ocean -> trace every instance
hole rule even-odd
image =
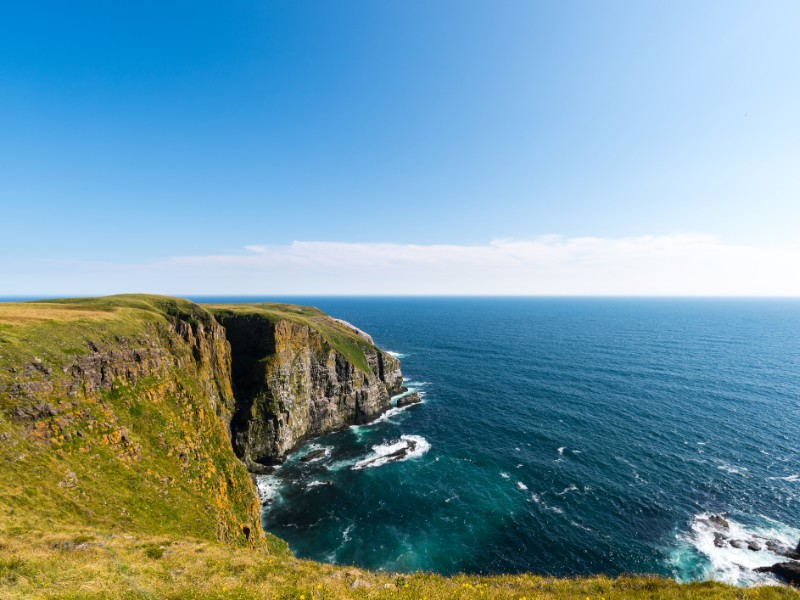
[[[375,422],[319,438],[298,449],[273,475],[260,478],[259,486],[269,499],[262,509],[266,530],[284,539],[298,557],[383,570],[485,573],[529,572],[558,576],[652,572],[682,581],[712,579],[747,585],[774,581],[751,568],[782,561],[765,542],[795,547],[800,539],[800,300],[733,299],[407,298],[292,298],[194,297],[199,302],[287,301],[313,305],[370,333],[380,347],[400,357],[407,387],[422,393],[423,403],[387,413]],[[411,442],[415,450],[401,462],[385,458],[395,449]],[[298,459],[312,449],[325,449],[324,457],[307,463]]]
[[[260,485],[271,498],[262,511],[265,529],[286,540],[298,557],[396,571],[495,573],[528,572],[558,576],[600,574],[655,573],[682,580],[714,579],[746,585],[772,581],[751,568],[782,560],[763,545],[769,539],[794,548],[800,538],[800,304],[799,300],[444,298],[280,298],[314,306],[370,332],[379,346],[400,356],[407,386],[422,393],[423,403],[391,412],[373,423],[311,440]],[[728,538],[755,541],[760,550],[715,545],[712,515],[724,515]],[[413,453],[401,462],[376,460],[407,440],[415,441]],[[298,457],[319,447],[327,450],[324,458],[304,464]],[[217,301],[253,301],[249,298],[213,298]]]

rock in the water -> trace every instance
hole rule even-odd
[[[714,543],[715,547],[722,548],[726,547],[726,539],[724,535],[718,532],[714,532]]]
[[[730,540],[730,542],[729,542],[731,546],[736,548],[741,549],[745,548],[747,546],[746,542],[745,542],[741,540]]]
[[[326,454],[326,449],[315,449],[300,458],[301,462],[309,462],[316,459],[321,458]]]
[[[747,546],[749,550],[757,552],[762,550],[762,548],[761,544],[756,541],[749,541],[747,545]]]
[[[725,531],[729,530],[729,524],[727,520],[720,515],[711,515],[708,519],[709,524],[721,530]]]
[[[418,392],[414,392],[403,396],[398,399],[396,405],[398,408],[421,402],[421,398]]]
[[[786,562],[782,563],[777,563],[771,566],[756,568],[755,571],[760,572],[771,572],[792,585],[800,587],[800,562]]]
[[[768,550],[776,554],[795,560],[800,560],[800,553],[787,547],[782,544],[770,540],[766,543]]]

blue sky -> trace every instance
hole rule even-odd
[[[15,2],[0,7],[0,294],[108,293],[135,290],[171,293],[461,293],[800,294],[794,266],[800,267],[800,6],[797,2],[513,1],[251,1],[243,2]]]

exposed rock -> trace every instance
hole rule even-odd
[[[740,549],[747,547],[747,543],[741,540],[730,540],[729,542],[731,546]]]
[[[720,515],[712,515],[707,518],[708,523],[716,528],[724,531],[728,531],[730,526],[728,522],[725,518]]]
[[[48,402],[39,402],[35,404],[19,407],[13,410],[11,414],[12,419],[19,421],[31,421],[54,416],[59,413],[58,409]]]
[[[409,454],[415,451],[417,446],[417,442],[413,440],[405,440],[406,445],[393,452],[360,461],[357,466],[359,468],[366,468],[380,461],[381,464],[398,461],[404,459]]]
[[[767,549],[776,554],[795,560],[800,560],[800,552],[791,549],[784,545],[774,541],[770,540],[766,542]]]
[[[800,587],[800,562],[784,562],[771,565],[773,566],[761,567],[755,569],[756,572],[769,572],[774,574],[792,585]]]
[[[361,337],[370,344],[374,346],[374,340],[370,335],[346,321],[341,319],[331,317],[332,320],[343,325],[351,331]]]
[[[233,355],[233,383],[236,394],[236,409],[230,426],[235,451],[251,470],[255,463],[274,464],[282,462],[289,453],[305,440],[352,425],[369,422],[388,408],[392,394],[402,387],[402,376],[398,360],[367,343],[361,344],[367,369],[358,367],[329,343],[321,332],[305,324],[287,320],[276,320],[258,312],[218,311],[217,317],[224,327]]]
[[[397,400],[396,405],[398,408],[421,402],[421,398],[418,392],[415,392],[404,395]]]
[[[309,462],[314,460],[320,458],[324,457],[326,453],[326,449],[316,449],[309,452],[300,458],[301,462]]]
[[[351,585],[352,589],[367,589],[372,587],[371,583],[365,580],[361,579],[355,579]]]
[[[762,547],[760,543],[756,541],[752,540],[748,542],[747,546],[749,550],[757,552],[762,550]]]
[[[714,543],[715,547],[722,548],[726,547],[726,539],[724,535],[718,532],[714,532]]]

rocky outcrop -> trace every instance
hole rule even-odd
[[[756,568],[755,571],[772,573],[788,583],[795,586],[800,587],[800,562],[785,562],[781,563],[777,563],[771,566]]]
[[[232,442],[236,453],[252,471],[261,472],[265,466],[281,462],[291,450],[307,439],[351,425],[369,422],[390,406],[391,396],[402,389],[402,376],[398,360],[381,351],[359,333],[361,343],[345,338],[349,355],[336,348],[321,330],[304,323],[272,317],[256,311],[216,312],[226,332],[233,356],[232,372],[236,406],[231,425]],[[363,358],[361,366],[356,365],[356,358]]]
[[[411,405],[421,403],[421,398],[418,392],[412,392],[407,394],[406,394],[397,399],[396,406],[399,408]]]

